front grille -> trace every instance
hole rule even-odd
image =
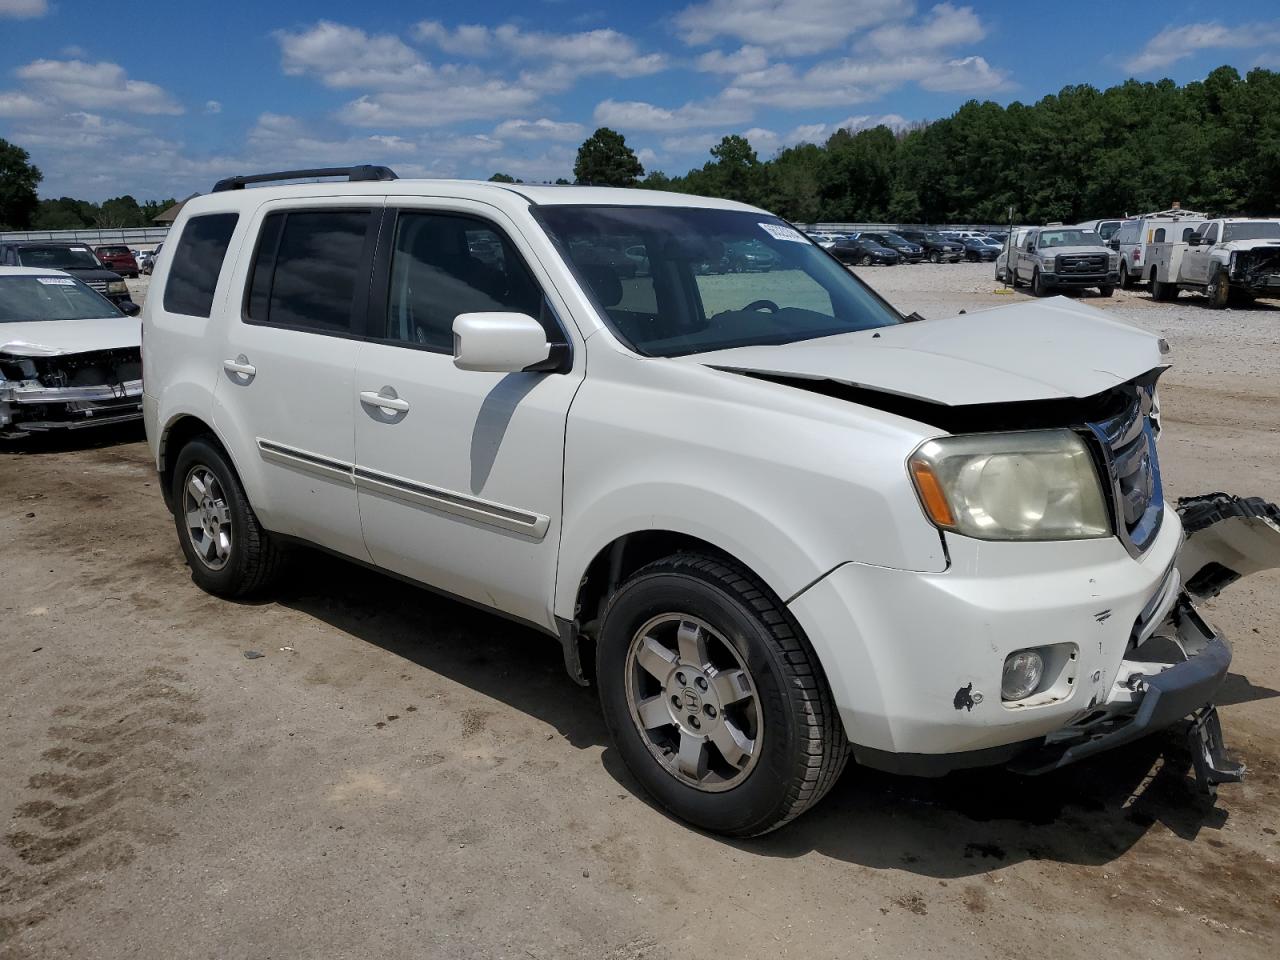
[[[85,281],[91,288],[100,293],[104,294],[107,292],[108,282],[104,280],[88,280],[90,281]]]
[[[1159,531],[1164,511],[1164,500],[1156,446],[1159,424],[1154,382],[1136,385],[1136,396],[1124,411],[1110,418],[1087,425],[1100,447],[1104,481],[1111,498],[1117,533],[1128,550],[1135,556],[1145,552]]]
[[[42,358],[32,358],[37,371],[37,378],[43,386],[55,388],[86,386],[113,385],[141,379],[140,347],[127,347]]]
[[[1065,254],[1056,256],[1056,273],[1061,274],[1088,274],[1105,273],[1107,268],[1107,254]]]

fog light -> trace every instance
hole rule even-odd
[[[1001,694],[1004,701],[1016,701],[1024,699],[1034,693],[1038,687],[1043,675],[1043,657],[1035,650],[1020,650],[1009,655],[1004,664],[1002,676]]]

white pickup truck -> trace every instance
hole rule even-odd
[[[1280,220],[1225,218],[1205,221],[1186,240],[1152,244],[1148,253],[1152,295],[1155,300],[1173,300],[1183,289],[1203,292],[1208,298],[1210,307],[1221,310],[1232,300],[1280,296]]]

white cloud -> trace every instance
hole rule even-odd
[[[536,120],[512,119],[499,124],[494,131],[495,137],[522,140],[578,140],[586,134],[582,124],[572,122],[558,122],[544,117]]]
[[[0,18],[25,19],[43,17],[48,11],[47,0],[0,0]]]
[[[222,112],[222,103],[216,100],[207,100],[204,106],[204,113],[209,114],[218,114]]]
[[[684,43],[701,46],[724,36],[786,54],[810,54],[835,49],[860,30],[908,17],[915,11],[911,0],[859,0],[855,4],[845,0],[708,0],[687,7],[676,15],[675,22]]]
[[[970,93],[989,92],[1010,88],[1011,84],[1006,71],[994,68],[980,55],[949,60],[935,66],[920,78],[919,83],[923,88],[934,91]]]
[[[135,137],[147,133],[143,129],[121,121],[106,119],[99,115],[82,112],[74,112],[60,115],[43,113],[37,126],[15,131],[13,137],[25,147],[58,150],[91,150],[123,137]]]
[[[21,91],[0,91],[0,117],[6,118],[29,117],[38,115],[45,112],[50,108],[47,104]]]
[[[762,69],[768,65],[768,55],[762,47],[745,45],[734,52],[727,54],[718,50],[713,50],[703,54],[696,61],[698,69],[705,72],[734,74]]]
[[[16,75],[23,80],[37,97],[84,109],[104,109],[151,114],[181,114],[184,110],[166,91],[154,83],[129,79],[124,68],[112,62],[89,63],[79,60],[55,60],[39,59],[17,69]]]
[[[1128,69],[1138,74],[1161,69],[1206,49],[1245,49],[1280,45],[1280,20],[1264,23],[1243,24],[1236,27],[1228,27],[1216,22],[1204,22],[1166,28],[1155,35],[1128,63]]]
[[[863,45],[884,55],[917,54],[981,40],[986,36],[985,27],[971,7],[956,7],[949,3],[940,3],[921,22],[914,24],[889,24],[871,31],[866,37]]]
[[[396,37],[388,34],[370,35],[357,28],[322,20],[308,29],[297,32],[277,31],[274,35],[281,48],[283,69],[286,74],[312,76],[331,88],[393,89],[418,87],[437,80],[437,71],[422,61],[417,52]]]
[[[1009,86],[1008,73],[990,66],[985,59],[976,56],[952,60],[942,60],[926,57],[902,57],[885,60],[848,58],[821,62],[802,72],[786,62],[737,76],[723,92],[721,97],[727,102],[794,109],[837,106],[873,101],[912,81],[929,90],[972,93],[991,92]]]
[[[487,55],[492,52],[492,34],[488,27],[477,25],[461,25],[451,30],[438,21],[422,21],[415,25],[412,32],[415,39],[433,44],[445,52],[458,55],[475,57]]]
[[[670,109],[639,101],[617,101],[608,99],[595,106],[594,117],[598,124],[638,131],[662,131],[734,124],[749,119],[752,112],[749,106],[716,101],[690,102],[678,108]]]
[[[437,127],[472,119],[493,119],[525,111],[537,102],[538,92],[498,80],[489,80],[478,83],[437,87],[416,91],[390,91],[362,96],[344,105],[336,114],[341,121],[354,126],[373,127]]]

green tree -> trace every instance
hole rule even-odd
[[[43,178],[40,170],[30,162],[28,151],[0,138],[0,228],[23,229],[30,227],[38,206],[37,186]]]
[[[645,173],[642,165],[621,134],[606,127],[600,127],[582,143],[578,150],[573,171],[577,183],[623,187],[634,186]]]
[[[515,178],[505,173],[500,172],[496,172],[488,178],[488,182],[513,183],[518,182]]]

